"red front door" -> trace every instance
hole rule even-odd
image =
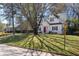
[[[46,27],[44,27],[44,33],[46,33]]]

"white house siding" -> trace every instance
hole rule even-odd
[[[39,32],[45,33],[49,33],[49,32],[53,33],[62,34],[63,32],[62,27],[63,29],[63,24],[60,23],[60,19],[54,18],[54,21],[49,21],[51,20],[46,21],[42,21],[41,27],[40,25],[41,31]],[[58,30],[52,30],[52,27],[58,27]],[[44,27],[46,27],[46,32],[44,32]],[[58,23],[59,23],[59,24],[58,25]],[[50,26],[50,24],[51,24],[51,25]]]
[[[44,23],[44,25],[40,26],[42,34],[43,33],[44,33],[44,27],[48,27],[46,28],[46,32],[45,33],[49,33],[49,32],[53,33],[62,34],[63,32],[63,28],[62,24],[50,25],[48,23],[48,25]],[[52,30],[52,27],[56,27],[57,25],[58,29],[59,30]]]
[[[53,33],[62,34],[63,33],[63,29],[62,24],[57,24],[55,25],[50,25],[49,27],[49,31]],[[52,27],[56,27],[57,25],[58,29],[59,30],[52,30]]]

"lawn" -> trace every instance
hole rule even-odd
[[[79,36],[67,35],[66,34],[66,38],[65,51],[64,48],[64,35],[58,35],[54,34],[56,35],[52,34],[40,34],[35,36],[32,34],[27,34],[29,35],[23,34],[19,35],[15,35],[15,37],[10,36],[6,38],[2,37],[4,38],[1,38],[0,43],[1,45],[2,43],[14,46],[16,46],[24,48],[32,49],[39,50],[47,52],[50,52],[52,55],[54,53],[62,55],[79,55]]]

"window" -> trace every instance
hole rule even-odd
[[[58,30],[58,26],[57,25],[55,29]]]
[[[58,26],[54,26],[53,25],[52,30],[58,30]]]
[[[52,27],[52,30],[54,30],[54,27]]]
[[[50,21],[54,21],[54,18],[50,18]]]

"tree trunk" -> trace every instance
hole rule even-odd
[[[36,27],[32,29],[34,30],[33,31],[34,35],[38,35],[38,28]]]
[[[13,32],[13,36],[15,36],[15,32],[14,21],[14,14],[15,14],[13,10],[13,3],[11,4],[12,16],[12,20]]]
[[[13,36],[15,36],[15,32],[14,23],[14,18],[13,16],[12,20],[13,32]]]

